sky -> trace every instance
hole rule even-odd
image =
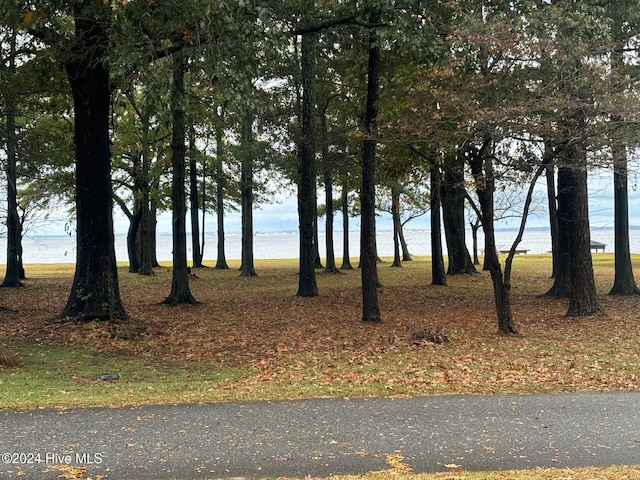
[[[254,232],[294,231],[298,229],[297,203],[295,197],[277,194],[274,203],[256,205],[254,212]],[[611,172],[591,173],[589,184],[590,208],[590,217],[592,229],[613,227],[613,189]],[[629,187],[629,210],[630,224],[640,226],[640,190],[634,187],[635,181],[631,180]],[[127,218],[115,206],[114,215],[114,227],[116,235],[126,235],[129,223]],[[38,229],[37,235],[65,235],[64,222],[49,222],[46,227]],[[548,227],[547,211],[540,211],[531,213],[527,223],[527,227]],[[238,232],[241,228],[240,212],[230,212],[225,217],[225,228],[227,232]],[[158,218],[158,233],[171,233],[171,212],[164,212]],[[408,223],[406,228],[424,229],[429,227],[429,215],[425,215]],[[377,220],[379,230],[391,230],[393,225],[389,214],[381,214]],[[213,232],[216,227],[215,211],[206,217],[206,231]],[[500,228],[518,228],[520,219],[513,218],[496,225]],[[342,229],[341,215],[337,214],[335,218],[335,230]],[[539,194],[544,198],[545,182],[543,178],[539,182]],[[359,219],[353,218],[350,225],[351,230],[359,228]],[[640,171],[631,172],[632,177],[639,176]],[[321,230],[324,230],[324,219],[321,219]],[[190,231],[189,219],[186,230]]]

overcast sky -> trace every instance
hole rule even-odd
[[[258,205],[254,212],[254,232],[294,231],[298,229],[297,203],[295,198],[278,195],[276,203]],[[592,229],[613,227],[613,186],[610,172],[604,171],[598,175],[592,174],[589,181],[590,204],[590,217]],[[630,181],[629,195],[630,205],[629,210],[630,224],[640,226],[640,192],[635,186],[636,180]],[[241,227],[240,212],[231,212],[225,216],[225,228],[227,232],[240,231]],[[40,229],[37,235],[65,235],[64,222],[50,222],[47,226]],[[115,234],[126,234],[129,222],[116,206],[114,212]],[[528,221],[528,227],[548,227],[546,211],[533,212]],[[159,216],[158,229],[159,233],[171,233],[171,212],[165,212]],[[429,216],[425,215],[408,223],[407,228],[428,228]],[[378,228],[382,230],[392,230],[390,215],[382,214],[378,219]],[[215,213],[206,217],[206,231],[214,232],[216,227]],[[515,218],[502,223],[499,227],[517,228],[520,220]],[[342,229],[341,215],[337,214],[335,218],[335,229]],[[350,224],[351,229],[359,229],[359,220],[355,217]],[[540,179],[540,195],[544,196],[545,181]],[[321,219],[321,230],[324,230],[324,219]],[[190,231],[189,219],[186,230]],[[639,172],[632,172],[634,176]]]

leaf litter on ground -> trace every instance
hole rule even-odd
[[[434,393],[516,393],[588,390],[637,390],[640,385],[640,353],[638,349],[640,298],[604,296],[613,279],[612,261],[596,265],[598,287],[607,317],[565,318],[567,300],[541,296],[550,286],[550,256],[533,256],[515,261],[513,284],[513,311],[521,336],[508,336],[498,333],[489,273],[448,277],[448,287],[429,285],[429,264],[424,258],[405,263],[405,268],[378,267],[382,286],[379,297],[383,321],[375,325],[360,321],[361,301],[358,271],[347,271],[345,275],[318,274],[319,297],[296,298],[297,278],[295,262],[256,261],[257,278],[240,278],[237,270],[201,269],[190,286],[200,304],[171,307],[159,304],[170,291],[171,269],[160,267],[152,278],[127,273],[123,267],[119,273],[124,304],[131,318],[123,324],[110,325],[104,322],[72,323],[50,322],[62,310],[73,273],[72,267],[59,267],[54,273],[28,266],[26,288],[4,290],[2,304],[20,312],[0,314],[0,337],[10,345],[35,344],[87,349],[114,358],[134,358],[149,364],[188,367],[194,364],[246,369],[243,377],[220,381],[211,387],[236,392],[242,398],[353,395],[410,395]]]

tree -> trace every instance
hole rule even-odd
[[[325,273],[340,273],[336,266],[334,248],[334,238],[333,234],[334,212],[333,187],[332,162],[331,163],[329,148],[329,135],[327,121],[327,110],[329,105],[330,97],[326,101],[321,116],[321,140],[322,146],[321,150],[323,177],[325,193],[325,206],[326,224],[325,229],[326,251],[326,262]]]
[[[444,168],[444,178],[441,185],[441,191],[443,218],[448,255],[448,264],[447,275],[477,273],[467,248],[465,238],[465,200],[466,182],[464,176],[464,160],[457,152],[449,156],[451,163]]]
[[[253,248],[253,165],[254,161],[253,134],[253,117],[250,113],[245,113],[241,121],[242,162],[241,185],[242,225],[242,251],[241,276],[249,277],[256,276],[254,265]]]
[[[7,181],[7,235],[6,270],[4,279],[2,283],[2,287],[16,287],[21,286],[20,270],[21,242],[20,222],[18,212],[17,169],[17,134],[16,130],[17,100],[14,87],[16,72],[17,40],[17,30],[12,30],[9,34],[9,48],[7,64],[0,65],[1,70],[6,70],[7,78],[6,82],[8,87],[4,92],[6,140],[6,154],[7,158],[5,170]]]
[[[170,112],[161,107],[167,98],[168,82],[166,75],[170,75],[170,62],[160,61],[118,82],[120,87],[112,103],[113,133],[114,199],[130,222],[127,234],[127,251],[129,259],[129,272],[144,275],[153,275],[154,259],[154,237],[155,229],[152,230],[154,211],[151,207],[152,200],[160,201],[158,189],[153,187],[164,173],[165,162],[164,156],[170,149]]]
[[[192,263],[194,268],[202,268],[203,252],[204,244],[201,245],[200,240],[199,209],[198,174],[198,152],[196,144],[196,137],[195,128],[193,122],[189,127],[189,183],[190,193],[189,197],[190,203],[191,234],[192,244]],[[206,203],[205,192],[205,183],[203,179],[202,196],[203,211]],[[203,225],[203,233],[204,235],[204,223]]]
[[[631,260],[629,240],[629,218],[627,144],[617,136],[615,144],[610,145],[613,167],[614,207],[614,262],[615,270],[614,283],[609,294],[620,295],[639,295],[640,291],[634,278]],[[640,24],[640,19],[637,13],[637,1],[608,1],[607,12],[612,21],[612,32],[613,48],[611,52],[611,65],[612,87],[614,91],[628,91],[625,72],[624,51],[632,37],[637,37]],[[611,122],[613,126],[622,124],[625,120],[618,112],[611,116]]]
[[[215,128],[216,144],[216,165],[215,169],[216,189],[216,205],[217,227],[217,259],[215,268],[219,270],[230,269],[226,262],[225,241],[224,212],[225,205],[224,194],[227,181],[224,169],[224,156],[225,149],[223,141],[223,131],[224,107],[220,107],[217,111]]]
[[[370,25],[368,47],[367,96],[364,120],[364,142],[362,158],[362,181],[360,193],[361,213],[361,230],[360,245],[362,296],[363,301],[362,312],[362,320],[376,322],[381,320],[377,291],[378,285],[375,215],[375,195],[376,147],[378,131],[377,126],[377,107],[380,85],[380,46],[376,26],[380,21],[380,14],[374,7],[370,13],[369,20]]]
[[[446,285],[446,279],[442,247],[441,230],[441,218],[440,214],[441,208],[441,201],[440,197],[441,187],[441,179],[439,166],[434,161],[430,173],[430,189],[431,193],[430,200],[430,212],[431,244],[432,260],[431,264],[432,268],[432,285]]]
[[[627,155],[626,148],[613,145],[612,150],[614,174],[613,178],[614,186],[614,231],[615,235],[614,242],[614,269],[615,273],[614,282],[609,294],[616,295],[639,295],[640,291],[635,281],[632,267],[629,240],[629,226],[628,211],[629,213]]]
[[[344,270],[353,270],[350,260],[349,225],[349,219],[350,215],[349,208],[349,201],[348,194],[349,194],[347,177],[345,175],[341,190],[341,205],[343,225],[343,251],[341,269]]]
[[[570,254],[569,271],[571,286],[567,316],[584,316],[602,313],[596,290],[590,246],[587,181],[587,169],[586,146],[583,141],[571,143],[565,147],[565,153],[564,160],[567,167],[567,174],[568,192],[567,199],[569,216],[568,241],[568,249]],[[585,118],[581,107],[575,111],[570,121],[565,138],[580,138],[584,138],[584,130]]]
[[[401,230],[402,230],[400,214],[400,200],[401,188],[399,184],[393,183],[391,190],[391,194],[392,200],[391,205],[393,229],[394,258],[391,267],[401,267],[400,242]]]
[[[172,153],[172,191],[171,195],[172,203],[173,262],[171,292],[163,303],[173,305],[184,303],[197,303],[190,291],[187,264],[186,231],[186,209],[185,176],[185,134],[185,113],[186,101],[184,76],[185,76],[187,61],[186,54],[181,50],[173,54],[173,80],[171,94],[171,107],[173,128],[171,149]]]
[[[545,173],[547,197],[548,213],[552,246],[552,272],[551,277],[556,278],[559,266],[559,231],[557,211],[555,172],[555,166],[552,160],[552,147],[545,141],[544,150],[545,162],[547,165]]]
[[[584,316],[602,313],[596,290],[591,253],[587,187],[588,151],[587,115],[596,116],[592,108],[594,98],[598,97],[598,78],[600,71],[596,63],[590,68],[585,64],[595,52],[588,50],[589,43],[586,48],[568,50],[571,54],[558,67],[560,71],[571,76],[562,79],[560,86],[567,99],[563,109],[563,115],[558,123],[558,135],[560,139],[561,163],[566,169],[566,196],[559,197],[559,215],[561,207],[567,214],[568,229],[569,275],[571,286],[567,316]],[[556,26],[559,35],[570,34],[580,35],[587,40],[599,37],[599,30],[588,22],[583,30],[576,31],[575,18],[566,12]],[[597,9],[578,10],[574,15],[581,15],[588,20],[602,13]],[[560,206],[560,199],[566,200],[567,207]]]
[[[100,319],[122,320],[127,317],[120,296],[115,254],[112,211],[113,207],[110,167],[109,130],[109,119],[111,92],[108,59],[109,33],[112,17],[111,7],[98,0],[86,0],[75,4],[71,13],[75,26],[73,35],[61,40],[60,33],[36,28],[31,31],[43,40],[63,46],[62,57],[74,100],[76,172],[77,252],[75,272],[70,295],[60,316],[85,320]]]
[[[315,53],[317,41],[317,34],[314,30],[301,34],[301,54],[300,58],[302,81],[302,108],[300,113],[302,133],[298,153],[298,206],[300,241],[299,280],[297,296],[310,297],[319,295],[315,275],[315,263],[314,230],[316,221],[315,202],[316,181],[315,176],[315,157],[316,153],[315,138],[315,88],[316,78]],[[305,5],[306,14],[304,27],[311,28],[311,15],[315,8],[315,0],[306,0]]]
[[[546,293],[547,296],[569,297],[571,289],[570,273],[569,268],[571,260],[570,255],[569,236],[570,222],[570,200],[568,197],[570,186],[570,170],[565,166],[560,165],[558,169],[557,178],[557,195],[554,201],[558,206],[550,209],[550,222],[557,224],[557,236],[553,246],[555,250],[553,254],[554,258],[553,278],[554,280],[552,287]],[[555,218],[551,216],[553,211],[555,214]]]

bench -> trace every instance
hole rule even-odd
[[[517,255],[524,254],[528,254],[526,253],[530,250],[526,249],[516,249],[514,253]],[[501,254],[507,254],[510,252],[510,248],[505,248],[498,251]]]

